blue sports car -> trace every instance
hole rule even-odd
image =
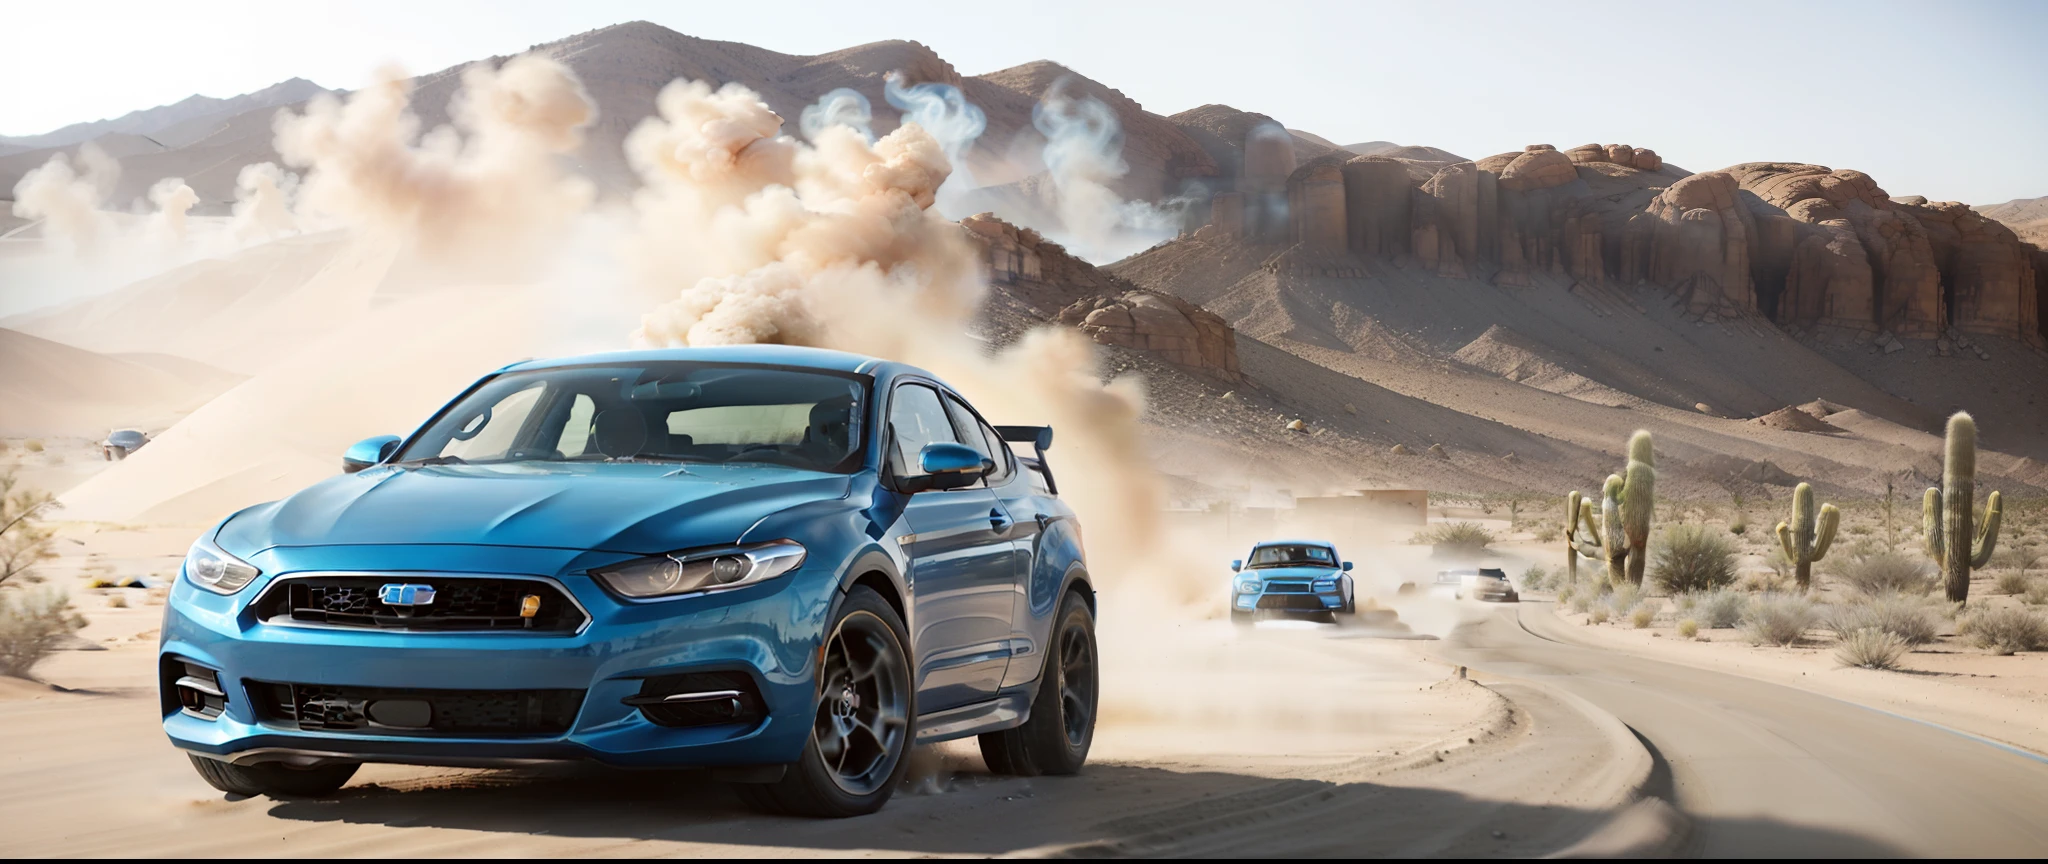
[[[407,438],[375,437],[348,449],[340,476],[233,515],[193,544],[166,607],[159,659],[163,729],[212,786],[239,795],[320,795],[341,787],[364,761],[485,767],[584,759],[625,767],[708,767],[763,809],[827,817],[876,811],[902,778],[909,746],[976,735],[990,769],[1007,774],[1073,774],[1089,752],[1098,695],[1093,593],[1077,524],[1044,459],[1050,428],[992,426],[944,383],[914,367],[836,352],[776,346],[626,352],[514,364],[480,379]]]
[[[1352,562],[1341,560],[1333,545],[1322,541],[1287,540],[1263,542],[1253,547],[1247,559],[1232,561],[1231,620],[1240,624],[1250,624],[1260,613],[1328,617],[1356,612]]]

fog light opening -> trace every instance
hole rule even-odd
[[[173,682],[173,687],[181,712],[187,715],[210,721],[215,720],[223,714],[227,700],[217,671],[188,661],[181,661],[183,674]]]

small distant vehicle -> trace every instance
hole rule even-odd
[[[1441,571],[1437,574],[1436,581],[1439,594],[1447,590],[1453,599],[1470,598],[1483,601],[1508,602],[1519,602],[1519,595],[1508,579],[1504,570],[1497,568],[1467,568]]]
[[[134,429],[119,429],[112,432],[100,443],[105,461],[119,461],[146,445],[150,439],[144,432]]]
[[[1245,560],[1232,561],[1231,616],[1233,623],[1250,624],[1260,612],[1333,618],[1336,614],[1353,614],[1356,610],[1352,562],[1342,560],[1333,545],[1322,541],[1284,540],[1256,544]]]

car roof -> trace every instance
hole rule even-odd
[[[1318,540],[1284,539],[1276,539],[1274,540],[1260,541],[1255,543],[1253,548],[1261,548],[1270,546],[1295,545],[1320,546],[1334,548],[1334,544],[1328,541]]]
[[[506,366],[499,371],[518,371],[609,363],[637,363],[661,361],[685,361],[756,364],[805,367],[838,372],[873,374],[883,362],[872,357],[834,350],[782,345],[738,345],[730,346],[649,349],[596,353],[556,358],[528,360]]]

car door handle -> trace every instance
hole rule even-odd
[[[999,508],[990,510],[989,519],[992,531],[999,533],[1006,531],[1013,523],[1012,519]]]

